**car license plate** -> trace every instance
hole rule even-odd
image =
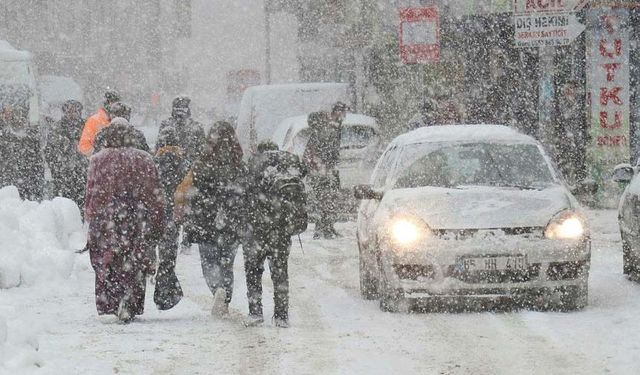
[[[469,257],[461,258],[458,262],[458,266],[463,272],[486,271],[519,271],[528,269],[529,267],[528,257],[525,255],[519,255],[515,256],[498,256],[476,257]]]

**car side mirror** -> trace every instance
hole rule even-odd
[[[629,164],[621,164],[614,168],[612,180],[618,183],[630,183],[633,178],[635,174],[634,168]]]
[[[353,188],[354,192],[354,197],[359,200],[382,200],[384,194],[382,192],[374,190],[371,185],[357,185]]]

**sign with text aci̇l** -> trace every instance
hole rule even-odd
[[[438,62],[440,57],[440,23],[438,7],[434,6],[429,7],[409,8],[404,8],[400,10],[400,50],[402,61],[406,64],[423,64],[427,63]]]

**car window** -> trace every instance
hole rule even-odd
[[[370,144],[371,140],[375,135],[375,130],[367,126],[356,125],[352,126],[347,126],[343,127],[342,132],[341,149],[361,149],[366,147]]]
[[[372,183],[374,187],[379,189],[384,188],[392,166],[395,159],[396,149],[395,147],[386,151],[381,158],[372,176]]]
[[[540,188],[555,183],[555,179],[548,163],[537,146],[528,144],[499,144],[479,143],[447,146],[429,150],[422,153],[414,153],[414,160],[405,168],[400,173],[394,184],[394,188],[412,188],[426,186],[442,187],[489,186],[527,188]]]

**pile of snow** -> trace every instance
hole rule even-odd
[[[75,251],[84,247],[85,238],[80,211],[75,203],[65,198],[59,198],[41,203],[21,200],[16,187],[10,186],[0,190],[0,289],[7,289],[19,286],[28,286],[51,282],[51,280],[68,278],[72,271],[75,258]]]
[[[42,367],[43,362],[39,352],[39,341],[33,327],[23,326],[25,327],[13,327],[10,335],[5,319],[0,315],[0,373],[5,373],[1,371],[35,368]]]

